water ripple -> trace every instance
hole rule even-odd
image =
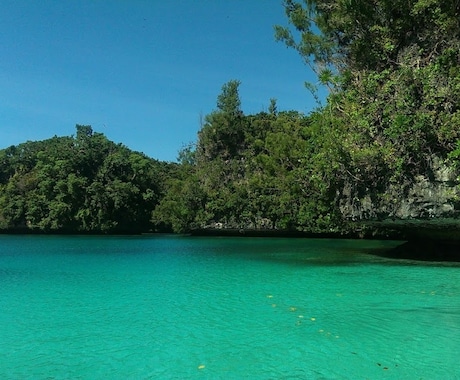
[[[25,247],[14,240],[10,246],[17,250],[6,255],[0,253],[0,358],[0,377],[6,379],[196,379],[303,379],[385,378],[392,379],[435,378],[459,379],[457,351],[460,346],[460,275],[457,268],[386,264],[354,253],[353,242],[347,242],[345,253],[340,254],[340,243],[300,240],[157,238],[60,238],[56,240],[40,238],[39,250],[33,252],[34,244]]]

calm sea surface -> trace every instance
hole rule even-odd
[[[374,241],[254,238],[206,238],[175,236],[101,237],[59,236],[4,236],[0,237],[0,379],[460,379],[460,265],[390,260],[366,253],[395,243]]]

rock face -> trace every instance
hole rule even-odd
[[[345,218],[351,221],[361,222],[369,227],[386,228],[398,231],[407,239],[429,239],[447,242],[455,242],[460,244],[460,188],[459,173],[440,159],[434,156],[431,166],[424,175],[417,175],[410,184],[393,185],[386,189],[384,193],[378,197],[367,194],[360,199],[351,197],[351,187],[344,189],[340,209]]]
[[[438,159],[434,159],[434,164],[432,168],[430,177],[418,175],[415,179],[415,183],[410,189],[406,198],[402,200],[393,217],[404,219],[412,218],[421,219],[444,218],[454,218],[458,216],[460,210],[459,206],[460,188],[459,186],[458,175],[455,171],[444,164]]]
[[[347,219],[355,221],[364,220],[400,219],[404,220],[413,219],[454,218],[460,217],[460,187],[459,174],[444,163],[438,158],[434,158],[426,175],[419,175],[415,177],[410,185],[406,184],[392,185],[385,190],[384,194],[378,197],[367,194],[360,198],[352,197],[352,186],[348,185],[343,191],[340,207],[341,212]]]

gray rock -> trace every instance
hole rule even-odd
[[[341,194],[340,211],[347,220],[363,222],[369,224],[378,223],[379,227],[385,226],[402,231],[407,236],[460,241],[460,188],[459,173],[438,157],[432,157],[431,166],[427,171],[426,175],[417,175],[411,184],[390,185],[384,193],[373,197],[367,193],[361,198],[353,197],[352,184],[348,184]]]

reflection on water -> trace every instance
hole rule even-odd
[[[458,266],[392,260],[369,254],[393,246],[396,242],[302,239],[224,238],[197,238],[170,236],[128,237],[88,237],[0,236],[0,371],[0,377],[6,379],[29,378],[37,379],[54,378],[163,378],[340,379],[346,378],[431,379],[452,379],[460,376],[457,366],[457,353],[460,346],[460,272]]]

